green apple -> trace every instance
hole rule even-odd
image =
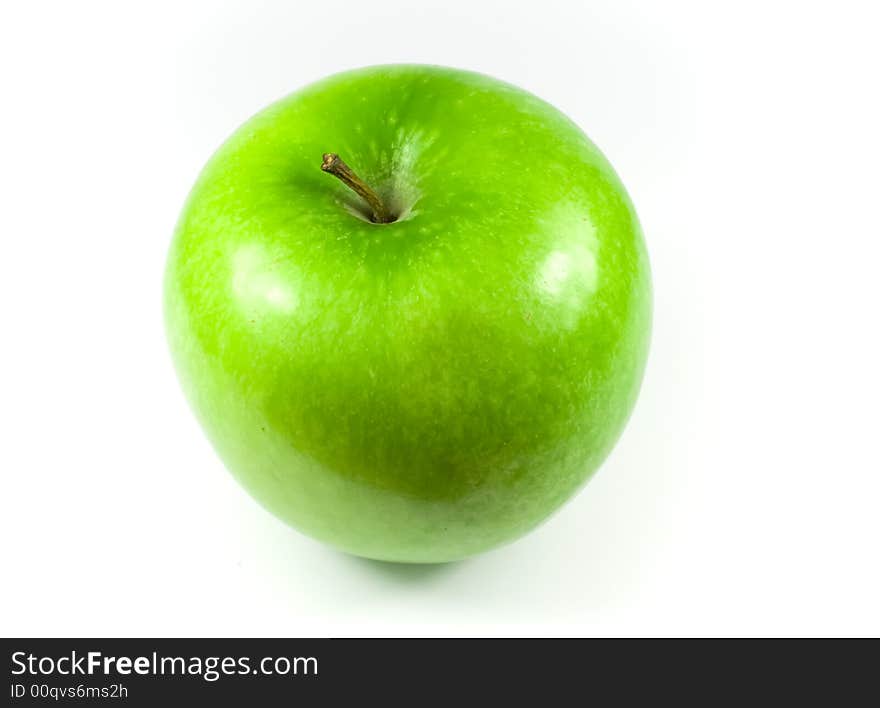
[[[201,173],[183,209],[168,256],[164,296],[168,339],[183,389],[215,449],[239,482],[267,509],[306,534],[356,555],[395,562],[439,562],[459,559],[510,541],[536,526],[574,494],[600,465],[621,433],[638,393],[648,349],[651,315],[650,268],[634,208],[613,168],[579,128],[554,107],[516,87],[479,74],[438,67],[400,65],[367,68],[332,76],[284,98],[247,121],[215,154]]]

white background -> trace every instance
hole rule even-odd
[[[0,308],[0,452],[2,556],[0,631],[6,635],[880,635],[880,379],[880,227],[879,15],[872,2],[475,2],[391,0],[271,2],[4,3],[0,16]],[[431,62],[479,70],[522,86],[557,105],[583,127],[618,169],[639,210],[652,259],[656,296],[654,345],[640,402],[621,442],[589,486],[541,529],[511,546],[462,563],[435,567],[390,566],[347,557],[299,535],[265,513],[234,483],[203,437],[177,386],[164,341],[160,294],[165,253],[181,203],[204,161],[234,128],[264,105],[315,79],[354,66],[397,61]]]

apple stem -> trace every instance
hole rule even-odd
[[[327,153],[323,155],[322,170],[335,176],[365,200],[372,210],[372,221],[376,223],[390,223],[394,221],[394,217],[387,209],[381,199],[372,188],[368,185],[335,153]]]

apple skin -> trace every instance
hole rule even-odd
[[[188,196],[167,259],[164,300],[168,341],[183,389],[213,446],[238,481],[267,509],[302,532],[354,555],[399,562],[440,562],[459,559],[513,540],[539,524],[576,492],[600,465],[621,433],[638,393],[649,345],[651,314],[650,268],[634,207],[609,163],[578,127],[551,105],[515,87],[480,74],[431,66],[395,65],[361,69],[329,77],[280,100],[249,120],[213,155]],[[371,224],[358,197],[320,167],[323,152],[337,152],[401,217],[392,224]]]

